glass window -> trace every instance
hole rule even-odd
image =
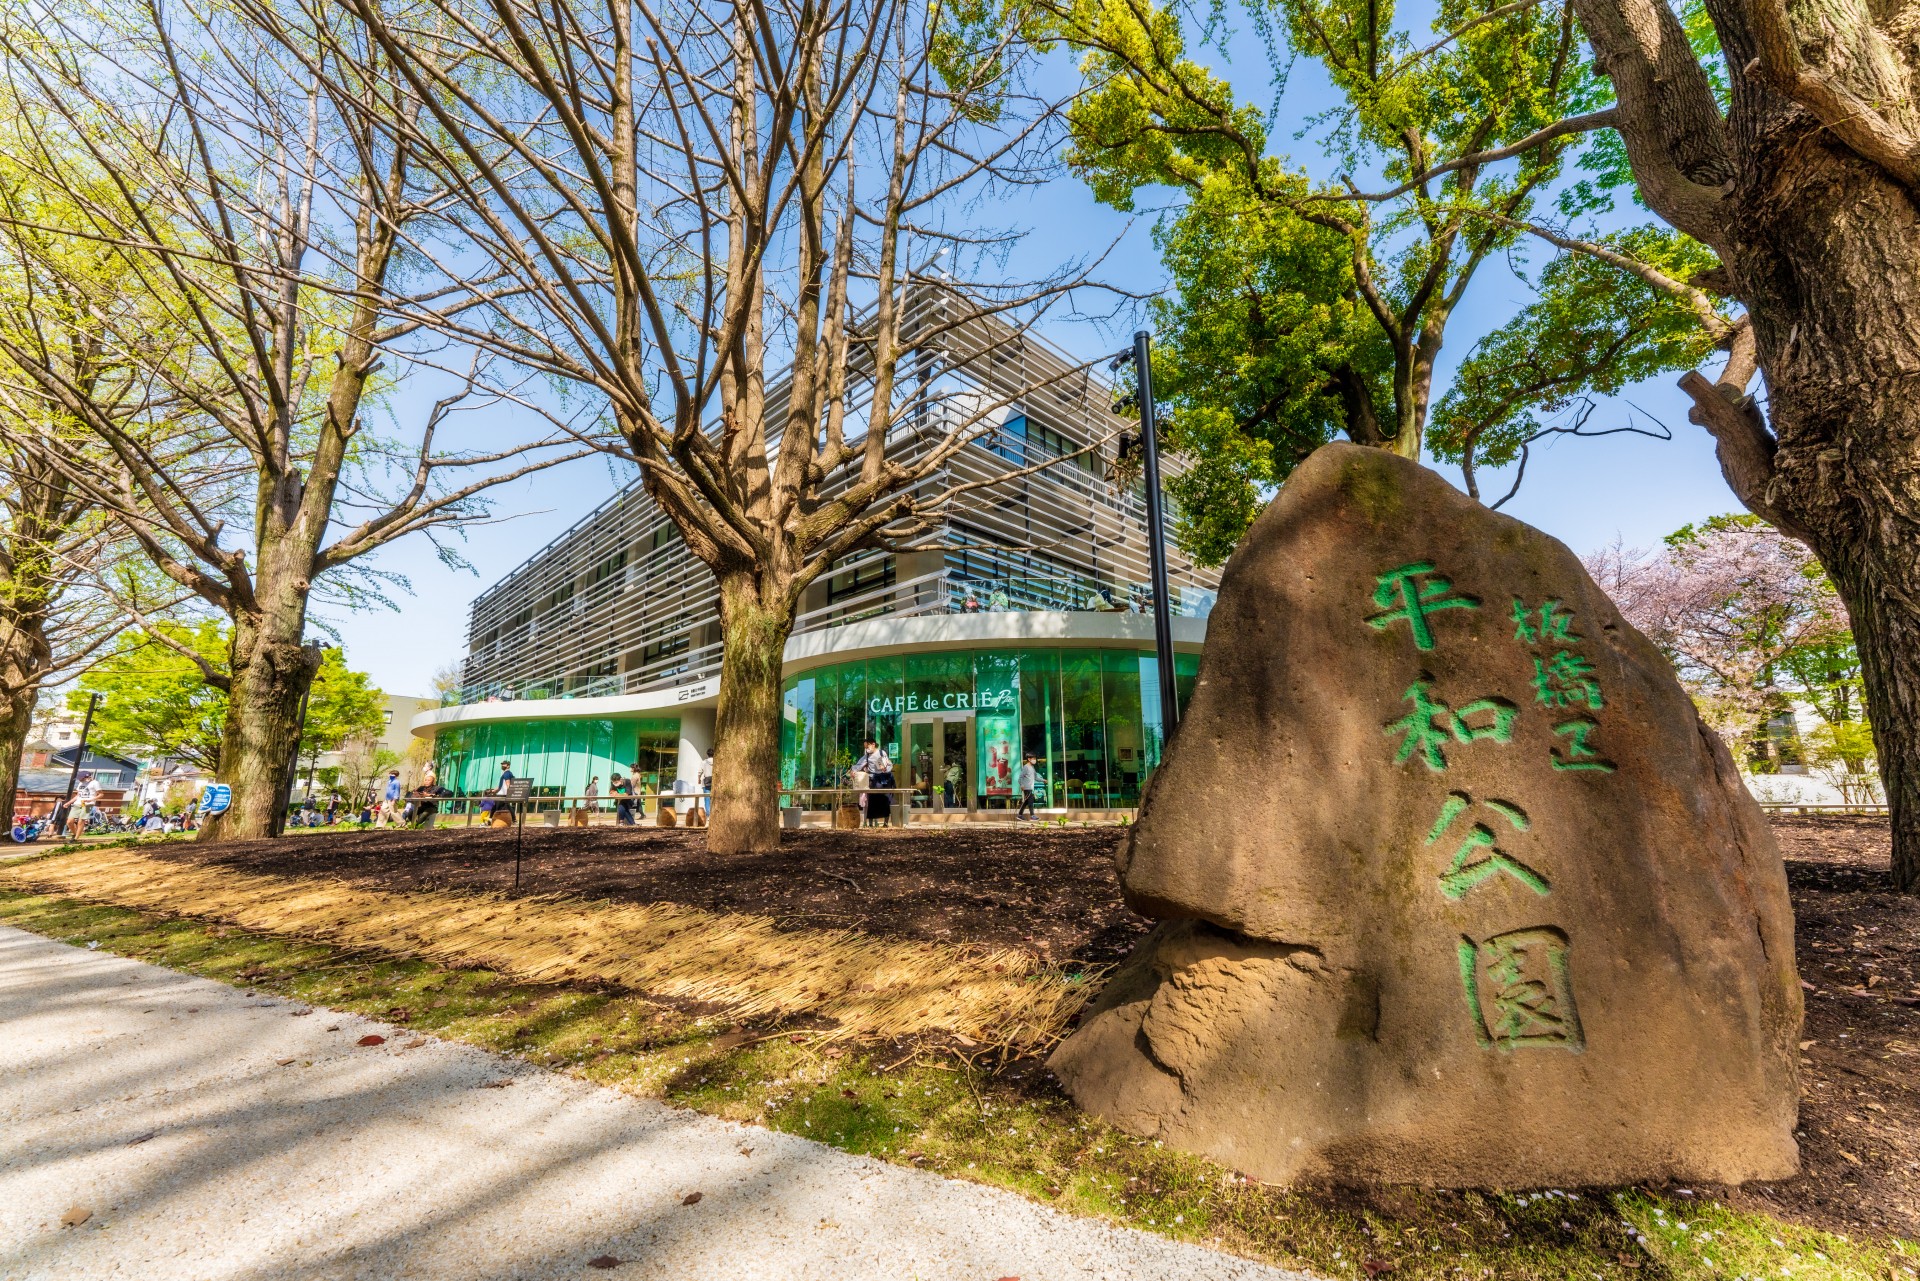
[[[1058,652],[1051,650],[1026,650],[1018,654],[1018,674],[1023,755],[1035,756],[1041,794],[1038,798],[1039,804],[1050,807],[1064,804],[1064,743],[1062,735],[1061,684]]]
[[[1148,734],[1142,704],[1146,673],[1154,668],[1155,657],[1110,650],[1103,654],[1103,700],[1105,716],[1105,767],[1107,783],[1107,803],[1111,806],[1136,806],[1148,760]],[[1153,734],[1158,735],[1158,712],[1155,708]]]
[[[1100,808],[1107,804],[1102,664],[1098,651],[1064,651],[1061,655],[1066,804],[1071,807]]]

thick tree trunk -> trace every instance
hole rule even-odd
[[[707,844],[717,854],[772,852],[778,846],[780,827],[778,796],[780,773],[782,660],[793,619],[792,605],[773,592],[763,592],[750,574],[734,574],[721,577],[722,670],[715,726],[712,811]]]
[[[1731,203],[1731,263],[1740,295],[1750,310],[1767,387],[1767,416],[1778,441],[1769,475],[1746,500],[1762,515],[1780,521],[1810,544],[1850,609],[1892,822],[1895,881],[1905,891],[1920,891],[1920,211],[1911,195],[1836,141],[1806,114],[1750,92],[1737,97],[1732,124],[1743,158]]]
[[[9,826],[14,812],[19,773],[24,761],[24,748],[32,722],[32,716],[38,692],[38,683],[8,693],[0,691],[0,807],[0,818],[6,819]]]
[[[304,593],[300,594],[297,612],[291,609],[270,629],[245,620],[234,628],[228,712],[223,729],[217,780],[232,787],[231,808],[203,823],[197,839],[204,842],[260,839],[272,835],[275,814],[286,798],[298,735],[301,703],[318,670],[317,652],[299,643],[304,627]]]

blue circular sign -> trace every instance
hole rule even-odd
[[[218,814],[227,810],[231,803],[231,786],[223,783],[213,783],[206,785],[201,798],[200,811],[204,814]]]

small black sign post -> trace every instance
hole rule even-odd
[[[516,820],[514,888],[517,894],[520,886],[525,807],[531,795],[532,779],[515,778],[508,781],[499,797],[513,805],[516,811]]]

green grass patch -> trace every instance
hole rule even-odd
[[[485,970],[456,969],[205,923],[38,895],[0,891],[0,921],[48,936],[283,997],[382,1018],[424,1033],[460,1040],[601,1083],[886,1160],[1013,1189],[1058,1208],[1335,1277],[1403,1281],[1582,1281],[1598,1279],[1920,1281],[1920,1245],[1858,1242],[1707,1201],[1638,1190],[1508,1194],[1395,1188],[1365,1192],[1261,1186],[1219,1166],[1119,1132],[1076,1109],[1033,1061],[979,1062],[928,1047],[828,1044],[803,1029],[741,1026],[723,1014],[682,1008],[622,992],[522,983]]]

